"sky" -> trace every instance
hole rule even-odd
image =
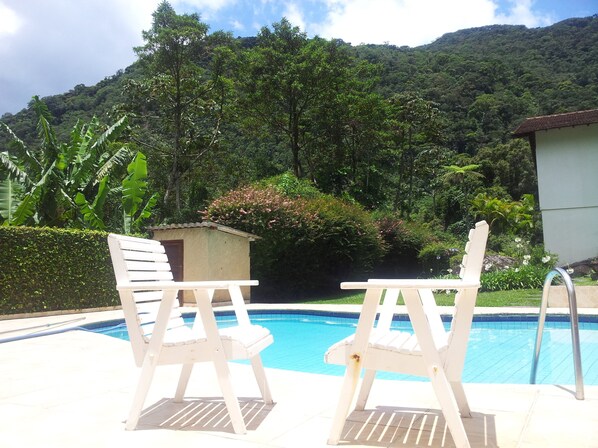
[[[231,32],[235,36],[255,36],[263,26],[270,26],[284,17],[311,37],[338,38],[356,45],[363,43],[386,44],[414,47],[430,43],[444,34],[468,28],[497,24],[525,25],[529,28],[544,27],[568,18],[590,16],[598,13],[598,0],[285,0],[169,0],[177,13],[199,13],[202,22],[207,23],[211,32],[222,30]],[[80,84],[91,86],[132,64],[136,59],[133,47],[143,44],[141,33],[151,27],[152,14],[161,0],[0,0],[0,115],[17,112],[24,108],[34,95],[43,97],[67,92]]]

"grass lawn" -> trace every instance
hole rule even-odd
[[[490,292],[479,292],[477,297],[476,306],[483,307],[540,307],[542,296],[542,289],[521,289],[519,290],[510,290]],[[358,291],[356,292],[341,292],[335,295],[331,295],[316,299],[305,299],[299,303],[328,304],[362,304],[365,291]],[[435,294],[437,305],[446,306],[454,305],[454,292],[447,294],[440,292]],[[573,280],[575,286],[598,286],[597,280],[593,280],[588,276],[583,277],[576,277]],[[399,302],[402,304],[402,297]]]
[[[538,289],[533,289],[529,290],[518,290],[487,292],[480,292],[477,297],[476,306],[485,307],[526,306],[539,307],[542,296],[542,290]],[[306,300],[301,303],[322,304],[362,304],[364,296],[364,291],[360,291],[321,298],[316,300]],[[438,293],[435,295],[438,305],[454,305],[454,293],[447,294],[443,293]]]

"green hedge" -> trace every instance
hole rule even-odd
[[[107,232],[71,230],[50,228],[0,227],[0,314],[11,314],[63,310],[75,310],[119,305],[120,303],[115,287],[115,281],[107,243]]]

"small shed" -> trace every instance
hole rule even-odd
[[[598,109],[577,112],[528,118],[514,131],[513,136],[528,138],[535,160],[538,180],[539,204],[542,217],[545,249],[558,255],[560,266],[596,257],[598,254]]]
[[[203,222],[157,226],[149,228],[153,235],[153,239],[161,241],[166,250],[175,280],[182,281],[227,280],[250,280],[250,243],[259,237],[222,225],[207,221]],[[185,291],[183,297],[178,296],[181,304],[192,304],[196,302],[192,291]],[[214,302],[226,302],[231,299],[226,291],[215,291]],[[250,301],[250,287],[243,287],[242,290],[245,301]]]

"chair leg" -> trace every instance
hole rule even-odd
[[[174,399],[175,402],[180,402],[183,400],[184,396],[190,377],[193,368],[193,364],[186,364],[182,366],[181,372]]]
[[[471,412],[465,392],[461,381],[456,382],[450,382],[453,392],[462,418],[471,418]]]
[[[261,358],[259,354],[251,358],[251,362],[256,380],[262,396],[263,401],[267,404],[272,404],[273,400]]]
[[[331,445],[337,445],[340,439],[343,428],[356,392],[357,386],[359,381],[360,369],[357,365],[348,365],[346,371],[336,411],[334,415],[331,429],[327,443]]]
[[[375,380],[376,371],[367,369],[364,375],[357,400],[356,406],[355,410],[364,410],[373,384],[374,378]]]
[[[436,395],[453,439],[457,448],[471,448],[459,412],[458,406],[450,384],[443,369],[433,366],[429,370],[429,375]]]
[[[244,434],[247,432],[240,407],[238,399],[233,389],[229,367],[223,353],[214,360],[214,364],[217,374],[218,380],[223,396],[233,427],[235,433],[240,434]]]
[[[134,396],[132,405],[126,423],[125,430],[134,430],[136,427],[139,420],[144,403],[152,381],[156,366],[152,364],[150,357],[147,356],[142,367],[138,383]]]

